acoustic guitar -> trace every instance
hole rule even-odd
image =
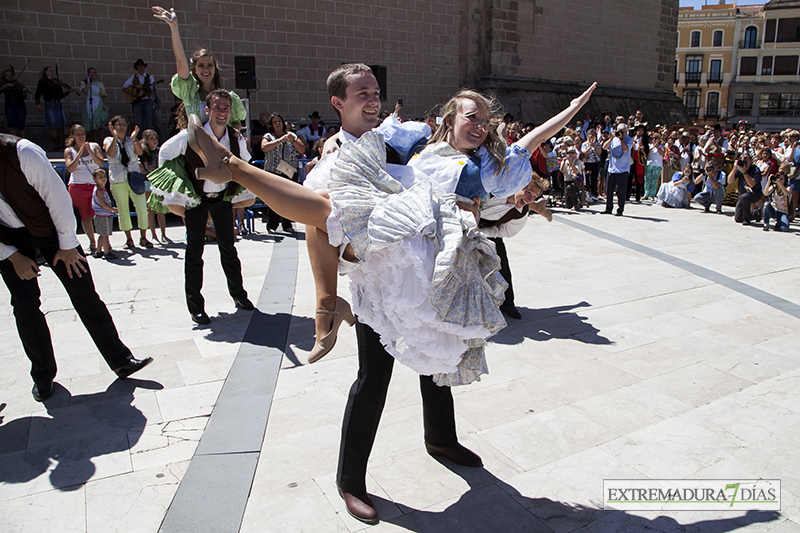
[[[140,83],[138,80],[138,76],[135,76],[135,82],[124,90],[126,101],[133,106],[143,99],[152,97],[152,87],[164,81],[164,79],[157,80],[150,84],[149,81],[146,83]],[[147,75],[146,80],[149,80],[151,76]]]

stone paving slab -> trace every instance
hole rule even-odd
[[[86,337],[56,279],[47,271],[42,275],[43,301],[57,347],[60,388],[45,407],[31,400],[27,362],[18,343],[5,287],[0,287],[0,391],[0,514],[3,532],[45,527],[60,531],[158,531],[189,468],[207,461],[213,473],[199,480],[206,492],[187,496],[191,506],[205,506],[217,494],[244,509],[240,524],[232,519],[225,532],[486,531],[800,531],[800,316],[800,249],[796,225],[788,235],[734,225],[729,207],[723,215],[628,204],[625,217],[603,216],[598,206],[576,213],[558,210],[552,224],[533,217],[520,235],[507,241],[518,304],[523,316],[493,338],[487,350],[490,373],[479,382],[454,390],[459,439],[484,457],[484,469],[468,469],[431,458],[424,452],[418,382],[412,371],[397,364],[366,480],[384,521],[370,528],[347,515],[334,483],[343,408],[357,368],[354,328],[343,327],[335,350],[315,365],[304,364],[313,342],[313,285],[304,242],[299,240],[294,294],[275,294],[276,299],[294,298],[286,334],[286,347],[244,342],[251,316],[233,309],[213,246],[206,250],[206,290],[212,327],[193,327],[183,303],[181,229],[169,229],[175,244],[131,255],[117,265],[91,260],[96,282],[125,340],[138,356],[153,355],[157,361],[123,386],[117,385]],[[699,478],[781,478],[783,507],[780,512],[603,512],[602,479]],[[268,351],[283,352],[272,401],[261,391],[269,418],[259,453],[198,454],[209,417],[237,407],[218,398],[239,355],[254,362]],[[247,289],[254,297],[263,285],[277,246],[273,236],[256,235],[239,243]],[[228,487],[214,472],[254,470],[252,485]],[[340,277],[340,294],[348,296],[347,281]],[[121,233],[111,242],[122,245]]]

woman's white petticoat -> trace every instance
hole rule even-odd
[[[502,302],[507,285],[498,272],[500,264],[492,243],[477,231],[472,215],[457,208],[453,194],[439,195],[429,181],[419,180],[406,188],[385,172],[385,147],[383,138],[378,132],[368,132],[356,142],[344,144],[339,151],[328,187],[334,211],[339,214],[339,224],[361,262],[358,269],[350,274],[354,313],[380,335],[381,341],[391,355],[420,374],[432,375],[438,385],[461,385],[477,380],[487,371],[484,349],[485,339],[507,325],[498,307]]]

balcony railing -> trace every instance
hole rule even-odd
[[[757,49],[761,48],[761,41],[756,39],[747,39],[739,41],[739,49]]]
[[[694,118],[698,117],[699,113],[699,107],[686,107],[687,111],[690,117]]]
[[[701,73],[699,72],[686,72],[685,77],[685,81],[688,83],[699,83],[701,80]]]
[[[709,73],[707,79],[708,83],[720,83],[723,81],[721,73]]]

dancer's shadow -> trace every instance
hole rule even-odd
[[[586,526],[586,531],[616,531],[628,533],[653,532],[675,533],[692,531],[721,533],[745,527],[751,524],[779,520],[781,513],[770,511],[748,511],[746,515],[720,519],[711,519],[683,525],[670,516],[659,516],[651,519],[621,511],[603,511],[602,506],[594,507],[552,500],[548,498],[532,498],[525,496],[512,486],[496,477],[487,470],[461,467],[442,460],[442,464],[466,481],[471,488],[456,501],[441,511],[418,510],[398,504],[403,511],[403,515],[386,521],[407,530],[422,533],[439,533],[445,531],[456,531],[460,533],[507,532],[532,533],[570,532]],[[379,511],[391,509],[392,503],[373,496]]]
[[[579,315],[575,310],[584,307],[592,307],[588,302],[583,301],[576,304],[548,308],[534,309],[517,306],[522,316],[521,320],[508,320],[508,326],[499,333],[490,339],[493,343],[514,345],[521,343],[526,337],[536,341],[545,341],[553,339],[572,339],[589,344],[606,345],[614,343],[600,334],[599,330],[589,323],[587,317]]]
[[[0,426],[0,483],[27,483],[48,472],[51,486],[64,491],[77,490],[95,474],[94,458],[130,449],[137,443],[148,421],[139,409],[132,405],[135,389],[161,390],[164,386],[154,381],[129,379],[114,381],[104,392],[73,396],[57,382],[53,396],[44,403],[50,418],[34,415],[13,420]]]

